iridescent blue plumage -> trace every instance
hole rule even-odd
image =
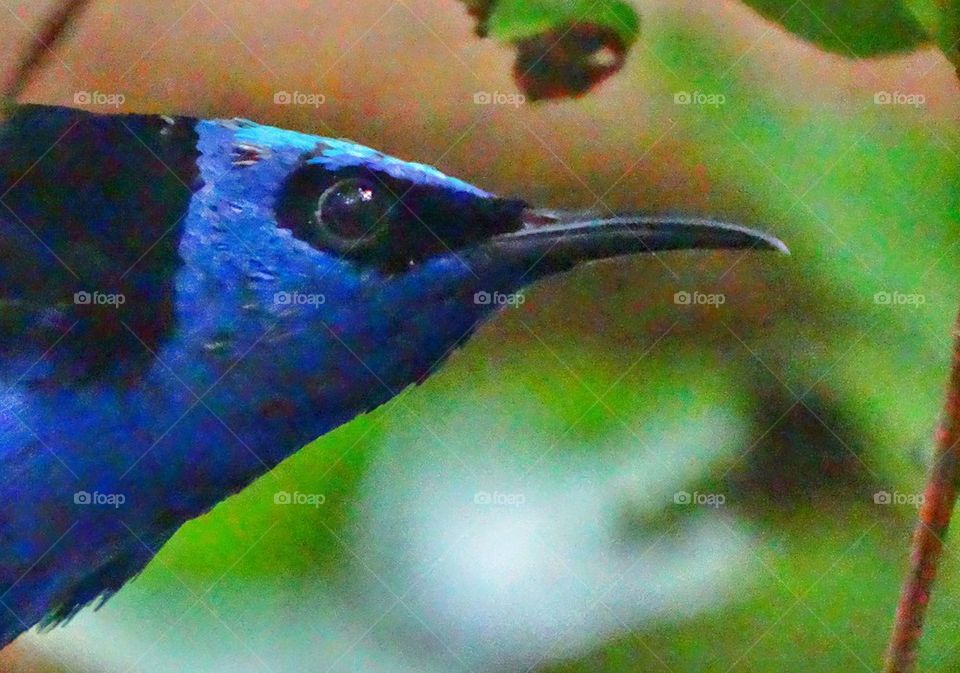
[[[497,305],[477,298],[511,293],[541,277],[588,259],[676,247],[776,247],[772,240],[734,226],[659,218],[614,218],[568,222],[558,215],[530,211],[521,201],[499,198],[421,164],[406,163],[347,141],[321,138],[240,121],[204,121],[142,116],[108,117],[59,108],[24,105],[0,132],[0,267],[0,600],[0,646],[34,624],[62,619],[92,600],[118,590],[182,524],[243,487],[305,444],[424,379]],[[124,302],[98,302],[97,297],[120,297]]]

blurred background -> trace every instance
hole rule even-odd
[[[890,629],[949,364],[951,325],[960,301],[958,86],[952,67],[935,49],[865,60],[824,53],[733,0],[635,0],[642,29],[621,71],[578,100],[518,103],[511,45],[474,35],[475,22],[455,0],[279,1],[173,0],[166,3],[94,3],[23,100],[84,106],[92,110],[242,117],[322,135],[347,137],[403,158],[428,163],[486,189],[555,207],[670,211],[718,216],[767,230],[787,241],[793,256],[730,253],[665,255],[589,266],[528,290],[427,382],[307,447],[247,489],[181,529],[142,574],[98,610],[85,609],[64,628],[25,635],[0,655],[0,670],[24,672],[507,672],[878,671]],[[951,537],[920,654],[924,672],[960,668],[960,574]],[[0,9],[5,71],[51,3],[5,1]],[[299,504],[275,505],[277,491],[311,495]]]

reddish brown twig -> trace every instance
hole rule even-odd
[[[66,0],[57,4],[54,11],[44,21],[30,48],[24,52],[2,90],[3,97],[9,100],[16,100],[29,83],[32,76],[47,57],[58,42],[76,20],[83,9],[89,4],[91,0]]]
[[[909,673],[915,669],[918,642],[921,635],[923,622],[945,537],[957,496],[957,489],[960,482],[960,315],[953,331],[954,344],[950,377],[942,420],[936,435],[936,448],[935,461],[927,483],[916,529],[914,533],[909,572],[903,585],[884,670],[885,673]]]

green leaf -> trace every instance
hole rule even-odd
[[[532,2],[524,0],[499,0],[489,18],[490,35],[499,40],[513,42],[530,38],[555,29],[581,23],[591,24],[609,29],[616,34],[625,47],[632,45],[639,36],[640,24],[639,16],[630,4],[617,0],[604,0],[600,2],[588,0],[537,0]]]
[[[769,20],[779,24],[792,33],[826,50],[848,56],[865,57],[914,50],[928,41],[927,24],[901,3],[878,0],[807,0],[801,3],[790,0],[743,0],[746,4]],[[917,4],[930,4],[930,0],[917,0]]]
[[[923,28],[928,36],[935,38],[941,32],[943,18],[940,3],[936,0],[902,0],[902,5],[912,14],[914,18]]]
[[[955,66],[960,66],[960,51],[957,46],[960,41],[960,3],[956,0],[902,0],[903,5],[923,27],[929,37],[937,43],[941,50]]]

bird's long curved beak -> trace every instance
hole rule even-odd
[[[490,238],[487,245],[495,255],[529,263],[544,263],[550,266],[567,267],[581,262],[635,254],[687,249],[745,249],[772,250],[790,254],[785,244],[773,236],[741,226],[702,218],[658,215],[626,215],[599,217],[594,214],[528,209],[522,213],[522,228]]]

